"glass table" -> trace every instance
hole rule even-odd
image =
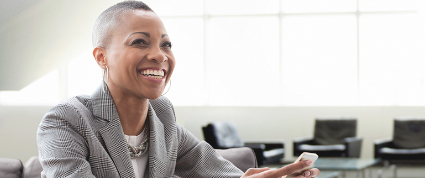
[[[315,178],[338,178],[340,174],[340,172],[334,171],[320,171],[320,175],[317,177]]]
[[[340,172],[338,171],[332,171],[320,170],[320,175],[315,178],[338,178],[340,176]],[[273,170],[274,169],[278,169],[282,167],[288,165],[286,164],[284,165],[264,165],[261,167],[267,167]]]
[[[342,173],[342,177],[345,177],[345,171],[357,171],[357,177],[360,177],[359,174],[361,171],[362,178],[366,177],[365,175],[366,169],[380,162],[382,160],[378,159],[372,159],[352,158],[320,158],[310,167],[313,167],[317,168],[322,171],[331,171],[329,170],[337,171],[341,171]]]

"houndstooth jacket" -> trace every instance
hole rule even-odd
[[[43,168],[42,177],[76,177],[80,178],[87,177],[135,177],[123,131],[114,102],[108,90],[103,91],[101,87],[91,96],[79,96],[71,98],[54,107],[45,115],[40,124],[37,133],[37,142],[40,160]],[[149,157],[149,177],[154,178],[179,176],[180,177],[239,177],[244,173],[231,163],[219,156],[209,144],[199,140],[187,130],[175,122],[175,116],[174,109],[170,101],[163,96],[158,99],[150,101],[148,115],[150,126]]]

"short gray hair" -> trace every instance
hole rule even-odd
[[[97,19],[94,26],[92,35],[92,39],[93,47],[97,47],[99,46],[103,47],[107,47],[109,43],[111,36],[111,32],[120,21],[120,18],[124,12],[131,10],[138,10],[153,11],[149,6],[144,3],[140,1],[125,1],[116,4],[110,7],[101,13]]]

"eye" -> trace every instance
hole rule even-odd
[[[169,41],[165,42],[162,44],[162,47],[167,47],[171,48],[172,46],[171,42],[167,42]]]
[[[145,40],[141,39],[137,39],[135,40],[131,43],[132,45],[137,44],[141,44],[146,45],[147,44]]]

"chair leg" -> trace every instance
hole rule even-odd
[[[376,177],[381,178],[383,177],[383,171],[384,170],[380,169],[377,171],[378,176]]]
[[[393,170],[393,177],[396,178],[397,178],[397,166],[395,165],[391,165],[391,167]]]
[[[389,161],[387,160],[385,160],[384,163],[384,167],[380,169],[376,172],[378,172],[378,178],[383,178],[384,171],[388,170],[386,169],[391,169],[393,172],[393,178],[397,178],[397,166],[394,164],[390,165]]]

